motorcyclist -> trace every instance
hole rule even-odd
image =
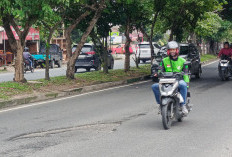
[[[229,69],[230,71],[229,76],[231,76],[232,70],[232,45],[229,44],[229,42],[225,42],[224,44],[224,48],[221,49],[218,55],[218,58],[229,60]]]
[[[221,49],[218,55],[219,58],[223,57],[230,58],[232,55],[232,48],[231,50],[229,42],[225,42],[224,44],[224,48]]]
[[[23,55],[25,63],[27,64],[26,60],[27,61],[28,61],[31,69],[32,67],[33,69],[33,64],[32,60],[33,58],[31,54],[29,53],[29,49],[30,48],[26,47],[24,49]]]
[[[187,115],[188,114],[188,110],[186,107],[187,92],[188,90],[189,84],[188,65],[185,65],[186,60],[180,57],[178,57],[179,55],[179,46],[177,42],[176,41],[172,41],[167,44],[167,49],[168,57],[164,58],[162,62],[160,64],[160,72],[181,72],[183,71],[185,73],[182,80],[179,81],[179,90],[184,100],[184,102],[180,104],[182,109],[183,114]],[[157,102],[160,106],[160,97],[159,84],[157,83],[152,85],[152,89],[154,93]],[[155,75],[157,75],[156,73]]]

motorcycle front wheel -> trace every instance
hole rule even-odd
[[[167,105],[162,106],[161,111],[162,117],[162,121],[164,129],[166,130],[170,129],[170,128],[172,124],[171,107],[172,103],[170,100],[168,104],[167,102]]]
[[[227,70],[222,70],[218,73],[221,73],[219,74],[222,81],[228,80],[227,74]]]
[[[31,68],[31,73],[35,72],[34,71],[34,68]]]

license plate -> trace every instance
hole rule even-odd
[[[150,51],[142,51],[142,53],[148,53]]]
[[[86,55],[79,55],[78,59],[85,59],[86,57]]]

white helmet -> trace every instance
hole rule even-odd
[[[167,53],[169,57],[170,55],[170,49],[177,49],[176,54],[174,55],[178,56],[179,54],[179,46],[177,42],[175,41],[170,41],[169,43],[168,41],[167,48]]]
[[[178,43],[175,41],[170,41],[169,43],[168,41],[167,48],[168,49],[178,49],[179,47]]]

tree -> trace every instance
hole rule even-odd
[[[125,51],[125,58],[124,71],[126,72],[130,70],[130,53],[129,49],[131,41],[130,34],[134,29],[135,31],[137,27],[139,22],[146,16],[146,11],[145,13],[143,2],[138,0],[117,0],[119,1],[114,1],[112,4],[114,18],[118,21],[115,21],[116,24],[121,26],[121,28],[124,32],[125,38],[126,36]]]
[[[75,63],[86,40],[101,15],[101,13],[105,6],[105,0],[99,0],[101,1],[96,1],[89,5],[89,4],[85,2],[81,3],[82,2],[74,3],[70,4],[74,6],[71,10],[69,8],[66,12],[65,23],[65,35],[67,42],[67,53],[68,61],[67,66],[66,77],[70,79],[74,79],[75,67]],[[92,10],[94,11],[92,18],[89,22],[89,24],[82,36],[74,53],[72,55],[71,46],[72,43],[71,38],[71,33],[75,27],[77,27],[80,22],[88,16],[90,15]],[[69,15],[74,15],[72,16]]]
[[[90,36],[97,49],[97,52],[100,56],[101,60],[103,64],[103,71],[104,73],[108,73],[108,45],[109,47],[108,39],[109,33],[111,30],[112,26],[116,25],[115,24],[115,19],[112,12],[112,6],[110,2],[108,1],[106,1],[106,6],[103,10],[101,14],[101,16],[98,20],[95,26],[95,27],[90,34]],[[83,32],[87,27],[88,21],[92,20],[91,19],[91,17],[88,17],[80,23],[79,27]]]
[[[28,33],[30,28],[38,19],[43,19],[44,15],[49,7],[48,3],[48,0],[33,1],[29,0],[19,0],[15,1],[1,0],[0,5],[0,15],[2,19],[3,25],[4,28],[8,37],[9,44],[13,52],[16,56],[15,69],[15,73],[14,80],[17,82],[26,82],[26,80],[24,77],[23,68],[23,50],[25,45],[26,37]],[[17,41],[15,38],[13,32],[14,29],[19,38]]]
[[[50,53],[49,52],[50,46],[50,42],[53,35],[54,31],[58,29],[58,27],[60,27],[62,23],[62,17],[61,13],[63,12],[62,3],[61,3],[58,1],[54,2],[56,3],[53,2],[50,4],[51,8],[47,8],[51,10],[49,11],[47,11],[43,19],[42,19],[37,22],[37,26],[39,27],[40,31],[40,35],[45,42],[46,48],[46,63],[45,76],[45,80],[50,80],[49,71],[49,57]],[[61,67],[61,65],[63,63],[59,63]]]
[[[141,22],[139,27],[140,29],[147,38],[150,44],[151,52],[151,60],[153,60],[154,54],[154,48],[152,43],[153,41],[154,31],[157,21],[159,17],[159,16],[164,9],[166,4],[167,4],[167,0],[149,0],[143,5],[147,5],[144,7],[150,14],[150,16],[146,16],[142,19],[146,19],[146,20]],[[151,18],[151,21],[149,21],[149,19],[146,18]],[[148,31],[145,30],[149,30],[149,34]]]
[[[204,40],[208,42],[209,42],[210,47],[209,52],[213,54],[217,53],[219,48],[218,43],[224,41],[232,41],[232,23],[229,21],[227,20],[230,20],[229,16],[226,14],[230,13],[230,10],[229,9],[231,5],[231,2],[226,3],[225,1],[219,1],[222,2],[219,6],[213,9],[215,9],[214,11],[206,12],[201,19],[197,22],[197,26],[194,32]],[[225,8],[222,8],[221,4],[225,4],[222,6]]]
[[[230,0],[226,0],[226,3],[225,0],[222,0],[223,3],[224,1],[223,5],[223,9],[220,13],[219,15],[223,18],[221,19],[227,20],[231,22],[232,22],[232,15],[231,17],[232,13],[232,1]]]
[[[197,22],[203,18],[204,18],[204,14],[207,12],[215,11],[219,11],[221,8],[221,4],[216,0],[206,0],[208,1],[202,0],[178,0],[176,1],[169,1],[166,5],[165,10],[163,11],[161,16],[162,16],[164,20],[163,24],[164,24],[167,30],[171,30],[170,40],[173,40],[175,35],[177,41],[181,42],[183,38],[186,31],[189,32],[193,32],[197,25]]]

